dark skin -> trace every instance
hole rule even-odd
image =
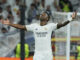
[[[5,24],[19,29],[26,30],[28,29],[23,25],[17,24],[13,24],[9,21],[11,20],[6,19],[8,20],[5,20],[1,19],[0,22],[3,24]],[[49,20],[47,14],[46,13],[42,13],[40,16],[40,25],[43,26],[47,24]],[[57,25],[57,29],[58,29],[68,24],[70,21],[66,21],[63,23],[58,23]],[[75,19],[77,14],[77,12],[74,12],[72,15],[72,19]]]
[[[41,20],[40,25],[42,26],[46,25],[48,22],[49,21],[47,15],[46,17],[46,13],[44,13],[39,17],[41,18],[40,22]],[[66,21],[63,23],[58,23],[57,25],[57,29],[58,29],[68,24],[69,23],[70,23],[69,19],[68,21]],[[72,15],[72,19],[75,19],[77,14],[77,12],[74,12]]]
[[[57,25],[57,29],[58,29],[68,24],[69,23],[71,22],[68,20],[63,23],[58,23]],[[72,15],[72,19],[75,19],[77,14],[77,12],[74,12]]]

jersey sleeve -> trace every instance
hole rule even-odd
[[[29,25],[24,25],[26,26],[26,30],[29,31],[33,31],[34,29],[34,25],[36,24],[31,24]]]
[[[53,31],[57,29],[57,24],[59,23],[51,23],[51,28]]]

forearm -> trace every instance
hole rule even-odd
[[[66,25],[72,21],[73,19],[71,16],[68,20],[63,23],[61,23],[57,24],[57,27],[58,29]]]
[[[26,30],[26,27],[22,25],[18,24],[11,24],[10,22],[9,26],[10,26],[20,29]]]
[[[70,20],[66,21],[63,23],[58,23],[57,25],[57,29],[58,29],[68,24],[69,23],[71,22],[69,21]]]
[[[69,19],[67,22],[66,20],[63,24],[62,22],[62,26],[64,26],[68,24],[69,23],[70,23]]]
[[[62,27],[66,25],[71,21],[73,21],[74,18],[75,20],[77,13],[78,12],[74,12],[70,18],[68,15],[68,21],[64,21],[66,22],[59,24],[61,23],[57,24],[57,28],[58,28]]]

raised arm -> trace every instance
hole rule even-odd
[[[19,29],[26,30],[27,30],[25,26],[23,25],[17,24],[13,24],[9,21],[11,20],[6,19],[8,20],[2,20],[1,18],[0,22],[3,24],[11,26]]]
[[[75,20],[77,13],[78,12],[74,12],[72,15],[72,17],[68,20],[63,23],[58,23],[57,25],[57,29],[58,29],[68,24],[68,22],[69,24],[71,20],[72,22],[74,18]]]

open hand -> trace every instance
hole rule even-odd
[[[0,22],[3,24],[9,25],[10,23],[11,22],[7,19],[5,20],[1,19]]]
[[[72,19],[75,19],[77,15],[77,12],[74,12],[72,15]]]

